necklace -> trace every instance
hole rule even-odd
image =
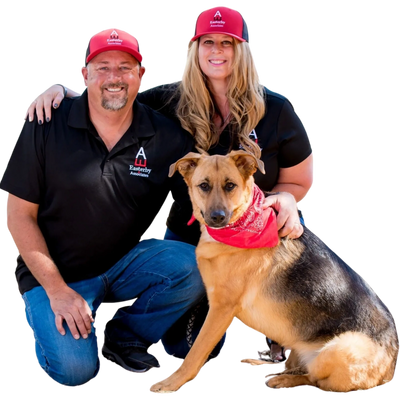
[[[223,119],[222,123],[219,129],[220,132],[222,132],[229,122],[230,116],[231,118],[231,113],[229,112],[225,118],[226,119]]]

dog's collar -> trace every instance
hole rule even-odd
[[[265,198],[264,194],[258,186],[254,184],[252,203],[239,220],[220,229],[216,229],[206,226],[206,228],[211,237],[220,242],[232,246],[242,248],[252,248],[273,247],[278,244],[279,240],[275,211],[271,208],[263,209],[262,206]]]

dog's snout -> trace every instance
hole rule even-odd
[[[226,219],[226,215],[225,211],[221,210],[216,210],[212,212],[210,216],[214,224],[219,226],[224,223]]]

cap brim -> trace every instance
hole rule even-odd
[[[122,45],[115,46],[111,46],[109,45],[106,47],[98,49],[89,55],[86,60],[86,64],[87,64],[95,57],[99,54],[100,54],[107,51],[118,51],[125,52],[131,54],[140,64],[142,61],[142,55],[129,47],[121,46]]]
[[[235,35],[232,34],[232,33],[217,31],[219,32],[212,31],[208,31],[210,32],[204,32],[198,35],[194,36],[191,40],[191,41],[195,41],[196,40],[202,36],[209,34],[220,34],[227,35],[231,37],[233,37],[239,40],[239,41],[246,42],[246,39],[243,39],[242,37]]]

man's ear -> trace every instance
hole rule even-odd
[[[87,69],[86,67],[82,67],[80,68],[79,69],[79,90],[81,93],[83,89],[86,85],[85,86],[85,82],[87,79],[87,73],[88,75]]]
[[[247,178],[255,173],[258,168],[261,173],[265,174],[264,163],[253,155],[242,150],[238,151],[231,151],[228,155],[234,162],[236,166],[246,180]]]
[[[185,179],[189,178],[193,173],[198,164],[199,161],[201,157],[201,155],[197,153],[191,152],[170,166],[169,173],[169,177],[170,177],[178,170]]]
[[[88,68],[86,67],[82,67],[82,73],[84,80],[85,86],[87,86],[88,74]]]
[[[149,69],[143,65],[140,67],[139,68],[139,77],[143,80],[146,75],[148,71],[149,73]]]

